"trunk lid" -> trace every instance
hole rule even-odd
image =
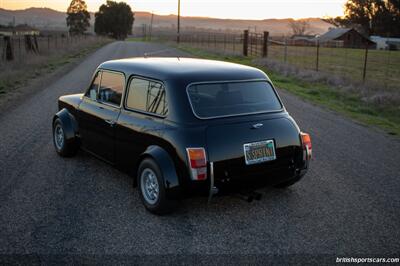
[[[282,116],[267,118],[265,116],[262,118],[254,118],[250,120],[238,122],[230,122],[221,120],[221,123],[211,125],[207,128],[206,132],[208,159],[210,162],[214,162],[214,170],[216,178],[233,178],[251,175],[262,175],[275,169],[292,171],[301,151],[301,145],[299,135],[299,131],[295,124],[286,116]],[[244,146],[244,144],[266,141],[273,140],[276,159],[274,160],[252,164],[246,164]]]

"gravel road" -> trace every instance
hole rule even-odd
[[[400,256],[400,141],[381,132],[361,125],[334,113],[305,102],[281,90],[280,94],[288,110],[304,131],[312,134],[314,159],[310,170],[303,180],[287,190],[263,189],[263,199],[250,204],[232,196],[218,197],[208,206],[204,197],[184,200],[181,208],[171,215],[159,217],[145,211],[129,177],[106,164],[81,151],[76,157],[68,159],[57,156],[53,148],[51,133],[51,119],[57,108],[57,98],[65,94],[82,92],[98,64],[106,60],[143,55],[143,53],[166,49],[163,45],[131,42],[114,42],[96,51],[70,72],[13,108],[0,113],[0,254],[85,255],[118,255],[120,259],[127,255],[156,255],[252,254],[275,255],[283,258],[292,256],[319,255],[331,256],[331,263],[335,262],[337,256]],[[159,54],[163,56],[185,56],[181,51],[169,50]],[[233,258],[226,255],[227,262]]]

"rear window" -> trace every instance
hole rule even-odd
[[[240,115],[254,113],[277,111],[282,109],[282,106],[270,83],[266,81],[248,81],[244,82],[230,82],[218,83],[196,84],[190,85],[188,89],[189,98],[195,115],[201,118],[211,118],[225,116]]]

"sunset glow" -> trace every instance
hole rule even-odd
[[[312,17],[335,16],[342,15],[344,0],[273,0],[252,0],[248,1],[244,0],[181,0],[181,12],[183,16],[195,16],[224,18],[247,19],[287,18],[299,18]],[[172,14],[176,14],[177,0],[127,0],[126,2],[132,6],[133,10],[138,11],[147,11],[165,15]],[[23,9],[31,7],[46,7],[62,11],[66,10],[70,2],[69,0],[0,0],[0,8],[11,9]],[[106,2],[105,0],[86,0],[89,11],[97,11],[100,5]]]

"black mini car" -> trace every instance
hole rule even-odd
[[[310,136],[301,132],[295,122],[285,109],[267,75],[256,68],[225,62],[185,58],[135,58],[104,62],[98,67],[90,85],[84,93],[59,97],[59,111],[53,118],[53,138],[56,151],[60,156],[72,156],[81,148],[135,177],[133,185],[138,186],[143,205],[151,212],[160,214],[170,211],[179,198],[196,194],[211,195],[234,189],[254,189],[270,184],[280,187],[287,187],[300,180],[307,170],[312,151]]]

